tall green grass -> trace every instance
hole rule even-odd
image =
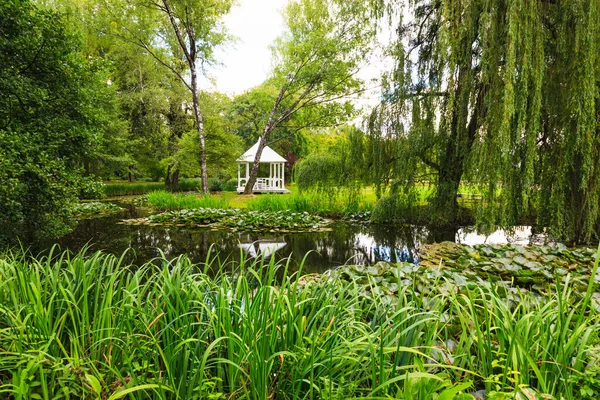
[[[213,195],[178,194],[175,194],[163,191],[155,191],[157,192],[152,192],[147,195],[147,203],[161,210],[176,210],[200,208],[215,208],[217,209],[230,207],[229,200],[223,196]]]
[[[181,179],[178,185],[172,186],[167,186],[162,182],[138,182],[134,183],[126,182],[118,183],[110,182],[105,184],[104,189],[105,194],[109,197],[131,195],[140,195],[157,191],[169,191],[176,192],[195,191],[202,187],[201,181],[198,179]]]
[[[369,209],[373,205],[351,201],[343,196],[339,196],[332,198],[328,198],[322,195],[311,193],[309,194],[279,195],[262,195],[251,199],[248,203],[248,208],[253,210],[270,211],[276,211],[289,210],[295,212],[307,212],[315,214],[328,215],[342,215],[348,212],[354,212]]]
[[[415,297],[410,287],[397,280],[400,287],[396,304],[354,282],[338,279],[336,273],[310,278],[289,271],[287,265],[243,260],[233,267],[216,258],[196,267],[183,256],[172,261],[162,258],[135,269],[123,264],[123,258],[97,253],[91,256],[59,254],[33,259],[19,252],[0,256],[0,397],[19,399],[81,398],[180,399],[230,398],[243,399],[341,399],[352,398],[453,399],[457,393],[484,389],[500,398],[514,398],[517,392],[531,390],[567,399],[582,398],[581,387],[599,389],[588,369],[598,345],[599,315],[589,308],[592,290],[581,299],[569,285],[560,288],[543,303],[525,293],[517,306],[511,305],[493,287]]]

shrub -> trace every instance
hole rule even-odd
[[[376,203],[373,209],[371,216],[371,220],[376,223],[388,223],[396,220],[396,198],[392,196],[387,196],[379,199]]]
[[[223,190],[223,182],[218,178],[209,178],[208,183],[208,188],[210,192],[219,192]]]
[[[105,190],[105,186],[102,181],[96,179],[92,177],[82,177],[78,183],[78,198],[84,200],[101,199],[106,196]]]
[[[238,183],[238,182],[237,178],[233,178],[231,179],[230,179],[225,183],[223,187],[223,191],[228,191],[233,192],[237,191]]]

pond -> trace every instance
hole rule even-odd
[[[364,225],[339,221],[330,225],[331,230],[311,233],[277,233],[255,234],[217,230],[176,227],[133,225],[120,224],[122,219],[146,217],[151,210],[132,204],[116,202],[126,210],[109,216],[81,220],[72,232],[56,240],[38,244],[37,249],[47,248],[56,243],[64,250],[78,251],[88,246],[91,251],[100,250],[120,255],[128,249],[132,249],[127,260],[139,264],[161,256],[161,250],[167,258],[173,258],[186,253],[193,262],[204,262],[209,254],[217,255],[225,262],[236,262],[242,257],[273,257],[277,260],[290,258],[292,268],[296,268],[306,255],[304,271],[308,273],[317,273],[345,264],[369,265],[380,261],[413,261],[418,255],[418,247],[423,244],[450,241],[472,244],[487,243],[492,244],[513,243],[526,244],[544,239],[532,234],[531,227],[518,227],[512,232],[497,231],[487,237],[469,228],[434,230],[421,226],[410,226]]]

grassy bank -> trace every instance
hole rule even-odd
[[[178,185],[172,186],[167,186],[162,182],[138,182],[132,183],[125,181],[119,181],[105,182],[104,191],[107,197],[111,197],[133,195],[141,195],[156,191],[168,191],[175,192],[196,191],[201,185],[201,181],[198,179],[181,179]]]
[[[154,191],[156,192],[149,193],[146,198],[148,204],[162,211],[173,210],[193,209],[198,208],[210,208],[225,209],[230,208],[230,202],[228,197],[217,195],[180,194],[176,194],[164,191]]]
[[[223,193],[207,195],[174,193],[163,191],[155,191],[147,195],[148,204],[162,211],[201,208],[238,208],[259,211],[268,211],[272,212],[287,211],[298,213],[308,212],[325,216],[341,216],[349,212],[370,210],[373,204],[367,201],[351,202],[341,196],[331,199],[315,194],[299,194],[295,191],[288,195],[269,194],[252,196],[245,196],[232,193]]]
[[[211,260],[204,266],[194,267],[184,257],[171,262],[163,259],[135,269],[127,268],[118,258],[98,253],[90,257],[61,255],[33,260],[19,253],[0,256],[0,397],[20,399],[65,397],[115,399],[200,399],[333,398],[474,399],[469,393],[484,389],[488,399],[513,399],[520,393],[536,399],[534,392],[567,399],[598,398],[599,319],[596,310],[588,310],[594,289],[593,284],[581,294],[570,285],[553,286],[544,300],[526,290],[519,290],[520,302],[514,303],[492,284],[454,285],[432,269],[427,274],[405,264],[389,271],[396,278],[395,287],[382,289],[375,274],[364,284],[342,270],[321,276],[305,277],[287,272],[285,265],[241,262],[234,272],[225,272],[218,260]],[[404,281],[413,274],[429,279],[427,286],[432,289],[415,296],[417,286]],[[208,275],[202,272],[210,267],[218,272]],[[389,291],[393,292],[395,301],[389,302]]]

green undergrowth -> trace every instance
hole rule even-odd
[[[204,195],[204,196],[193,194],[175,194],[164,191],[157,191],[147,194],[146,199],[148,204],[160,210],[178,210],[200,208],[229,208],[230,204],[227,198],[219,195]]]
[[[14,398],[191,399],[340,399],[356,398],[441,399],[473,399],[473,393],[484,394],[486,399],[596,399],[598,393],[599,315],[588,307],[595,286],[590,285],[584,297],[575,295],[572,284],[554,286],[543,301],[525,289],[516,303],[505,299],[493,282],[453,290],[429,291],[427,295],[415,295],[416,285],[403,281],[409,276],[426,276],[431,289],[450,282],[446,277],[410,270],[396,276],[395,302],[371,287],[379,286],[375,279],[347,276],[344,268],[329,274],[306,276],[288,271],[287,265],[243,260],[232,270],[217,259],[208,259],[205,265],[192,265],[184,256],[171,261],[161,258],[137,268],[128,268],[121,258],[96,252],[93,256],[60,254],[34,259],[20,252],[0,255],[0,397]]]
[[[123,210],[122,208],[112,203],[100,202],[83,202],[75,205],[72,210],[73,216],[77,218],[89,218],[99,216],[103,216],[119,212]]]
[[[263,195],[255,197],[248,202],[248,208],[253,210],[268,211],[280,211],[287,210],[295,212],[307,212],[324,216],[339,217],[351,212],[356,212],[360,210],[367,210],[371,208],[372,204],[363,202],[351,201],[342,196],[330,198],[319,194],[309,193],[311,194],[275,195]]]
[[[134,195],[141,195],[156,191],[165,191],[178,192],[195,191],[202,186],[200,179],[181,179],[178,185],[168,186],[163,182],[138,182],[132,183],[124,181],[122,182],[106,182],[103,190],[107,197]]]
[[[300,194],[294,193],[289,195],[275,194],[267,194],[252,196],[237,196],[235,200],[235,207],[242,207],[256,211],[268,211],[272,212],[287,211],[298,213],[306,212],[323,216],[336,217],[341,217],[346,214],[364,212],[372,207],[372,203],[360,202],[350,202],[342,196],[331,198],[315,194]],[[148,203],[160,210],[176,210],[198,208],[232,208],[231,196],[221,193],[208,196],[202,196],[195,194],[181,194],[162,191],[155,191],[147,195]]]
[[[146,218],[123,221],[124,223],[131,224],[176,225],[195,227],[205,227],[230,229],[236,231],[309,231],[320,230],[326,225],[327,221],[316,215],[286,211],[271,212],[267,211],[256,211],[241,209],[194,208],[188,210],[170,211],[158,214]]]

